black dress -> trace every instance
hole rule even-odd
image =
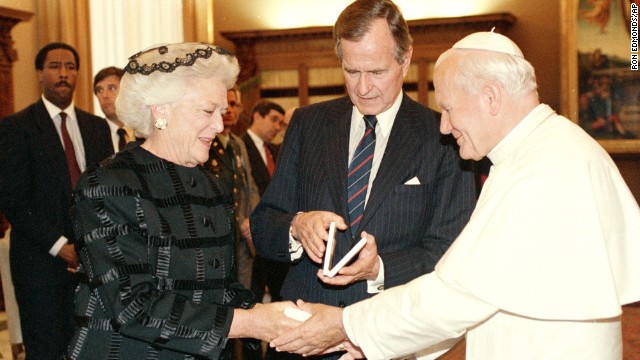
[[[68,349],[68,356],[73,359],[216,359],[229,357],[225,347],[234,309],[254,306],[253,296],[237,282],[234,256],[232,199],[215,177],[200,167],[191,168],[179,166],[159,158],[134,143],[102,164],[86,171],[81,178],[74,196],[76,247],[81,265],[78,274],[81,282],[76,293],[76,330]]]

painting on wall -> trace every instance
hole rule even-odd
[[[639,0],[570,0],[564,10],[567,27],[563,33],[567,69],[565,80],[568,84],[562,91],[567,94],[565,110],[581,127],[599,141],[611,152],[640,152],[640,75],[637,64],[637,8]],[[632,44],[634,37],[636,44],[635,52]]]

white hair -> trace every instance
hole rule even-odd
[[[535,71],[532,65],[523,58],[499,52],[474,49],[459,49],[453,48],[444,52],[438,59],[435,65],[435,70],[448,59],[456,62],[455,71],[448,74],[448,80],[469,94],[474,94],[479,92],[486,81],[497,81],[507,93],[513,96],[523,95],[537,90]]]
[[[209,79],[222,82],[228,90],[234,87],[239,71],[239,67],[237,59],[225,50],[203,43],[178,43],[154,47],[137,54],[131,57],[120,83],[120,87],[116,103],[116,111],[118,118],[128,126],[136,130],[136,136],[147,137],[152,133],[154,120],[151,111],[151,106],[174,103],[181,99],[184,95],[187,85],[191,79],[198,78]]]

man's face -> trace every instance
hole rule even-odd
[[[403,80],[407,73],[410,62],[412,50],[408,51],[402,65],[398,63],[394,56],[394,41],[385,20],[381,19],[373,21],[369,32],[358,42],[342,40],[341,44],[342,56],[342,67],[348,94],[354,104],[363,115],[378,115],[391,107],[401,91]]]
[[[459,147],[460,156],[464,159],[480,160],[488,154],[497,143],[496,139],[498,132],[493,122],[489,121],[488,108],[481,94],[468,94],[452,81],[455,71],[451,65],[451,59],[438,67],[434,75],[435,99],[442,111],[440,128],[440,132],[445,135],[451,134],[456,140]]]
[[[62,110],[71,104],[76,84],[77,76],[77,65],[73,54],[70,50],[64,49],[54,49],[47,53],[42,70],[37,70],[38,79],[42,87],[42,90],[45,98]]]
[[[283,120],[284,115],[277,111],[272,109],[267,115],[263,117],[257,112],[253,114],[253,123],[251,128],[262,140],[266,142],[270,142],[275,136],[281,128],[281,123]]]
[[[108,119],[116,119],[115,105],[115,101],[118,94],[119,88],[120,78],[115,75],[110,75],[97,83],[94,89],[96,95],[99,101],[102,110]]]
[[[241,105],[236,93],[234,90],[227,90],[227,105],[228,103],[227,112],[223,116],[223,122],[225,130],[229,129],[237,123],[239,114],[241,109]]]

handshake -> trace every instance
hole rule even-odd
[[[284,309],[284,316],[302,323],[270,341],[270,346],[280,352],[291,352],[307,356],[333,353],[338,352],[345,352],[340,359],[353,359],[364,358],[362,351],[348,339],[342,321],[342,308],[319,304],[306,303],[299,299],[296,307],[288,305]]]

